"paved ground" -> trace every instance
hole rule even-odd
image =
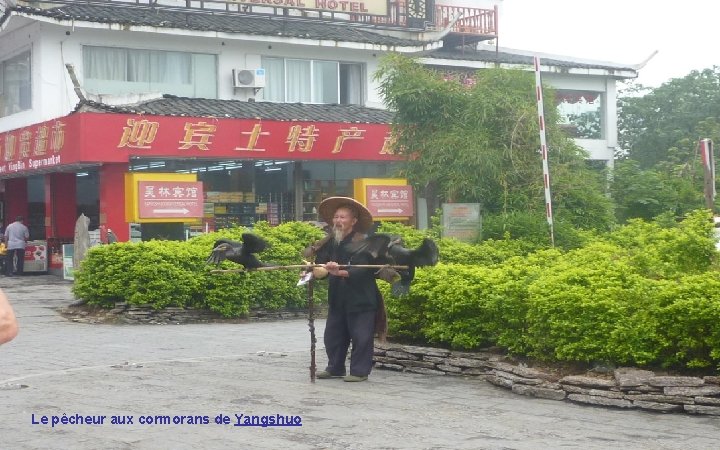
[[[213,449],[226,448],[299,449],[548,449],[567,448],[598,449],[717,449],[720,436],[720,418],[614,410],[519,396],[484,382],[451,377],[435,377],[376,370],[367,383],[346,383],[340,380],[309,381],[309,335],[306,321],[235,324],[163,325],[93,325],[70,322],[57,315],[56,308],[72,303],[70,284],[50,275],[0,279],[0,286],[11,297],[22,327],[18,339],[0,348],[0,449]],[[302,427],[236,427],[236,415],[299,416]],[[102,425],[78,424],[78,416],[106,416]],[[112,416],[132,416],[132,424],[110,424]],[[229,424],[215,424],[217,415],[228,416]],[[321,369],[325,361],[321,348],[317,355]],[[317,334],[321,337],[324,324],[320,321]]]

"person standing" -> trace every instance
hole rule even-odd
[[[330,197],[322,202],[319,207],[320,217],[333,227],[330,232],[332,236],[316,252],[316,263],[323,264],[329,273],[328,300],[328,313],[324,335],[324,342],[328,359],[327,369],[316,374],[318,379],[341,378],[348,382],[366,381],[372,369],[374,348],[375,318],[380,302],[380,293],[376,283],[373,269],[341,266],[371,264],[370,256],[363,252],[353,252],[353,243],[363,240],[373,224],[372,215],[362,204],[351,198],[345,197]],[[346,371],[347,352],[352,343],[349,376]]]
[[[29,229],[24,225],[22,216],[17,216],[15,221],[6,227],[4,234],[4,238],[7,246],[6,263],[6,276],[13,276],[14,259],[17,259],[16,265],[17,269],[16,272],[18,276],[23,274],[25,251],[26,243],[29,238]]]

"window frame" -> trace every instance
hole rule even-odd
[[[602,140],[606,138],[607,130],[606,131],[607,123],[605,111],[606,105],[606,92],[586,89],[569,89],[555,88],[555,103],[561,121],[560,125],[572,138],[581,139]],[[579,118],[590,114],[597,115],[598,120],[597,125],[600,129],[594,133],[591,129],[584,134],[578,126],[579,123],[573,120],[570,116],[576,116]],[[597,102],[598,106],[591,111],[581,112],[574,114],[568,111],[562,111],[561,106],[564,102],[570,105],[583,103],[580,100],[584,100],[585,104],[591,105]],[[570,102],[565,102],[564,99],[573,97],[578,101]],[[591,102],[586,99],[590,97],[594,97]]]
[[[82,48],[83,68],[83,81],[87,91],[96,94],[123,94],[143,92],[160,92],[182,96],[200,98],[218,98],[219,81],[218,76],[218,55],[213,53],[129,47],[117,47],[102,45],[84,44]],[[101,78],[90,72],[89,65],[94,52],[98,52],[95,56],[101,56],[103,51],[108,52],[121,52],[124,56],[124,67],[118,67],[118,77]],[[159,69],[158,60],[171,61],[174,54],[187,60],[177,68],[186,71],[180,80],[175,80],[170,77],[158,78]],[[140,62],[147,65],[146,73],[140,74],[134,80],[130,70],[131,64]],[[213,73],[200,77],[198,71],[203,68]],[[202,59],[213,59],[213,64],[202,64]],[[207,86],[207,79],[215,80],[213,86]],[[100,92],[106,90],[110,92]]]
[[[309,76],[307,89],[309,90],[309,101],[299,100],[300,102],[310,104],[331,104],[364,105],[365,100],[364,73],[364,63],[358,62],[351,62],[331,60],[324,60],[308,58],[293,58],[270,56],[262,56],[261,64],[265,69],[270,83],[273,72],[269,71],[267,61],[270,60],[282,63],[282,98],[268,98],[263,91],[263,97],[264,101],[279,103],[294,103],[298,100],[287,100],[291,98],[291,85],[288,74],[289,70],[288,66],[288,62],[292,61],[303,62],[309,62]],[[320,94],[316,86],[318,82],[317,77],[320,72],[318,65],[332,62],[335,66],[335,77],[336,89],[334,101],[323,101],[318,97]],[[358,87],[361,93],[357,96],[359,103],[343,103],[343,75],[342,66],[356,66],[360,75],[359,80],[360,85]]]
[[[0,117],[8,117],[12,115],[33,109],[33,90],[32,61],[33,53],[32,48],[26,48],[0,61],[0,98],[1,102]],[[19,62],[23,61],[27,61],[26,79],[16,80],[21,82],[17,88],[17,102],[12,104],[5,104],[4,101],[10,89],[6,89],[5,82],[9,79],[4,75],[9,62],[16,60]],[[20,91],[24,86],[28,91],[25,106],[23,100],[23,96]],[[5,108],[9,108],[13,105],[18,110],[5,112]]]

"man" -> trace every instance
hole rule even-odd
[[[363,205],[351,198],[345,197],[332,197],[323,201],[319,207],[319,215],[326,223],[332,224],[331,237],[317,250],[315,263],[323,264],[329,275],[328,301],[329,305],[324,337],[324,342],[328,359],[327,369],[316,374],[318,379],[341,378],[348,382],[366,381],[372,368],[374,347],[375,318],[379,303],[380,293],[377,287],[373,269],[340,266],[349,264],[353,265],[372,264],[371,257],[366,253],[354,251],[353,244],[364,239],[366,233],[372,228],[373,222],[371,214]],[[346,371],[346,356],[351,343],[352,345],[349,376]]]
[[[18,334],[18,324],[12,308],[7,298],[2,290],[0,290],[0,345],[1,345],[10,341]]]
[[[29,238],[29,230],[23,223],[23,216],[17,216],[15,221],[5,228],[4,237],[7,248],[6,263],[6,276],[13,276],[14,259],[17,258],[17,268],[16,272],[19,276],[23,274],[24,259],[26,243]]]

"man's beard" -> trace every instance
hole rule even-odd
[[[333,230],[333,237],[335,242],[339,244],[343,239],[344,238],[344,234],[342,228],[338,227],[334,227]]]

